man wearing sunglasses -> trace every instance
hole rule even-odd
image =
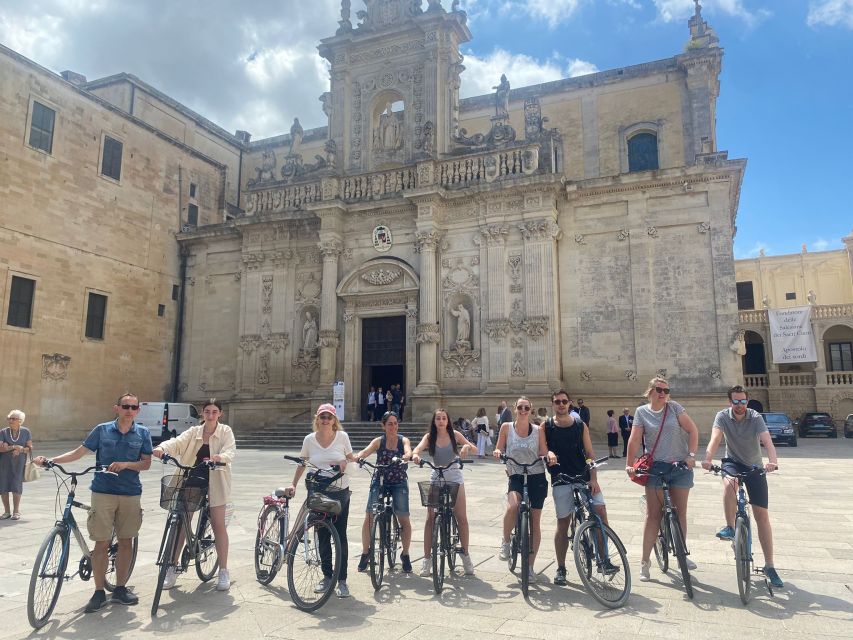
[[[116,563],[116,587],[110,601],[117,604],[133,605],[138,603],[138,597],[126,588],[132,552],[132,540],[137,536],[142,520],[141,498],[142,488],[138,472],[150,469],[153,446],[149,430],[133,420],[139,412],[139,399],[134,393],[124,393],[118,399],[114,407],[117,419],[95,426],[82,445],[71,451],[53,458],[51,462],[63,465],[80,459],[90,453],[96,453],[96,466],[106,466],[111,473],[95,473],[91,485],[91,508],[87,522],[89,536],[95,543],[92,555],[92,576],[95,583],[95,592],[85,609],[86,613],[97,611],[106,603],[105,578],[107,567],[107,549],[114,529],[118,539],[118,551]],[[47,459],[41,456],[34,459],[35,464],[43,465]]]
[[[729,473],[747,472],[757,467],[768,473],[778,469],[776,450],[762,416],[754,410],[747,408],[749,398],[746,390],[739,384],[728,389],[729,408],[721,411],[716,416],[711,437],[702,465],[706,470],[710,469],[713,457],[725,436],[727,456],[722,459],[722,468]],[[784,585],[774,567],[772,531],[768,512],[769,496],[768,486],[765,474],[752,473],[746,480],[746,486],[765,561],[764,572],[774,588],[782,588]],[[726,525],[715,535],[722,540],[731,540],[734,535],[734,523],[736,511],[737,480],[726,476],[723,480],[724,486],[724,510]],[[768,463],[763,462],[760,444],[764,446],[769,459]]]

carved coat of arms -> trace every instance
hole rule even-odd
[[[393,240],[391,231],[389,227],[385,225],[379,225],[374,228],[372,235],[373,247],[379,252],[385,252],[391,249],[393,245]]]

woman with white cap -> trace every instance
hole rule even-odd
[[[311,464],[324,469],[337,464],[342,472],[346,470],[347,461],[355,462],[355,458],[348,434],[344,432],[333,405],[326,403],[318,407],[313,423],[313,432],[305,437],[300,454],[301,458],[308,460]],[[333,524],[339,535],[341,566],[336,592],[337,596],[342,598],[351,596],[347,584],[348,543],[347,536],[347,525],[350,503],[349,490],[349,478],[345,474],[330,485],[330,489],[344,491],[345,495],[341,500],[341,513],[335,517]],[[289,496],[295,495],[297,485],[304,471],[304,467],[297,466],[291,486],[286,490]],[[324,567],[325,580],[331,580],[331,572],[326,576]]]

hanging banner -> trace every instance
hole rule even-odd
[[[810,320],[811,306],[805,306],[772,310],[768,310],[768,314],[773,355],[773,362],[779,364],[783,363],[788,364],[817,361],[817,356],[814,337]]]

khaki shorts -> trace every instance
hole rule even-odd
[[[91,497],[91,508],[88,515],[87,525],[89,537],[92,541],[110,541],[114,530],[118,539],[131,539],[137,536],[142,523],[141,496],[118,495],[92,492]]]

